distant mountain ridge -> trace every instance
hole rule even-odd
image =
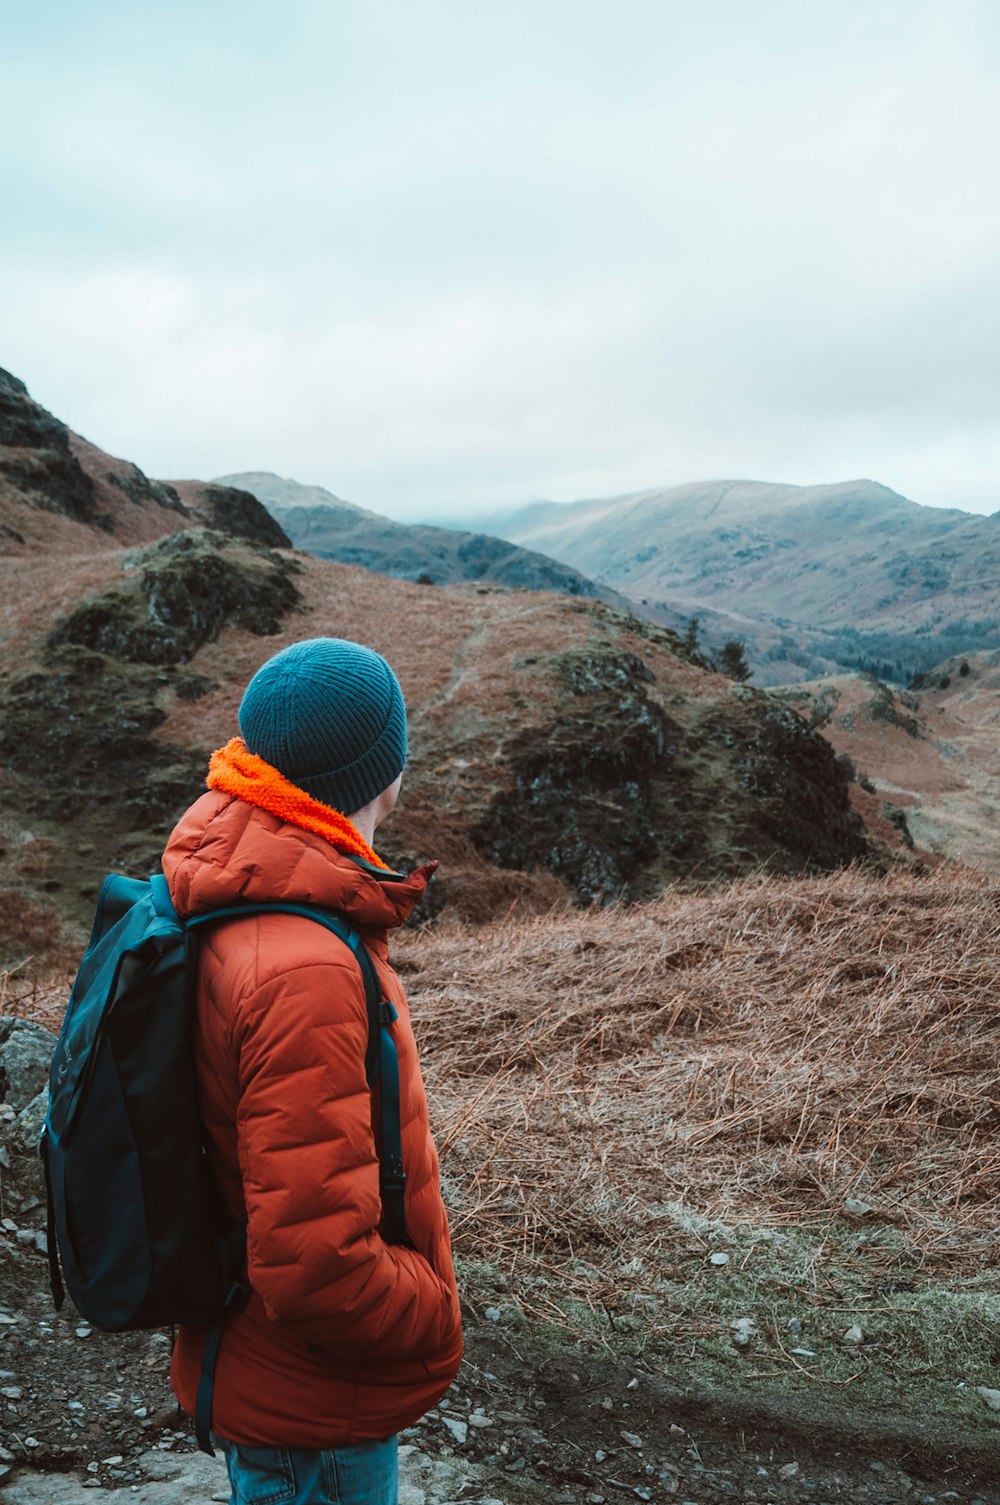
[[[615,590],[601,588],[576,569],[506,540],[485,534],[429,525],[400,523],[345,501],[319,486],[304,485],[268,472],[252,471],[217,478],[219,485],[249,492],[265,506],[297,547],[320,557],[420,583],[446,584],[482,580],[516,589],[547,590],[566,595],[605,599],[625,606]]]
[[[806,487],[741,480],[716,480],[563,504],[538,502],[493,523],[507,539],[557,557],[635,599],[688,612],[724,612],[753,622],[796,634],[835,661],[850,663],[867,651],[888,658],[909,657],[914,673],[955,652],[1000,645],[1000,512],[989,517],[921,506],[871,479]]]

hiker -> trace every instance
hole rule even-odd
[[[239,711],[240,734],[211,758],[207,792],[183,816],[166,845],[162,867],[181,918],[240,902],[287,901],[336,909],[357,928],[398,1018],[390,1030],[398,1052],[402,1157],[405,1171],[405,1242],[391,1242],[379,1182],[379,1092],[366,1082],[367,998],[357,959],[344,943],[304,915],[267,913],[212,922],[200,937],[195,1057],[207,1151],[231,1218],[247,1221],[247,1300],[225,1323],[215,1371],[212,1431],[226,1455],[234,1501],[396,1505],[398,1433],[434,1405],[457,1374],[461,1355],[460,1316],[446,1219],[417,1053],[401,984],[388,961],[387,932],[405,921],[433,875],[433,862],[404,876],[388,870],[371,847],[376,829],[395,807],[407,755],[403,694],[389,664],[373,650],[345,640],[321,638],[296,643],[267,661],[248,684]],[[171,1363],[174,1389],[183,1407],[193,1415],[207,1332],[183,1324]]]

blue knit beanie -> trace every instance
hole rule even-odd
[[[293,783],[326,804],[345,814],[357,812],[393,783],[405,766],[407,751],[405,706],[399,683],[388,663],[372,649],[338,638],[318,638],[295,643],[266,662],[249,683],[239,709],[239,729],[249,751],[263,758]]]

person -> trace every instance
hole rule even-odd
[[[377,1093],[366,1082],[367,1009],[359,964],[346,945],[309,917],[271,912],[212,923],[200,942],[195,1052],[207,1152],[230,1217],[247,1220],[247,1304],[226,1320],[217,1360],[212,1427],[227,1460],[234,1501],[393,1505],[397,1497],[397,1435],[439,1400],[457,1373],[461,1357],[460,1318],[448,1229],[418,1058],[403,989],[388,960],[387,934],[409,916],[438,864],[403,874],[390,871],[371,848],[375,830],[395,806],[406,760],[406,714],[399,682],[386,660],[371,649],[339,638],[298,641],[267,661],[249,682],[239,710],[240,735],[211,757],[209,787],[173,829],[162,860],[175,908],[183,918],[235,902],[291,901],[336,909],[357,928],[375,963],[381,987],[399,1015],[392,1029],[399,1056],[407,1244],[389,1242],[380,1229]],[[180,1404],[193,1415],[206,1331],[182,1325],[172,1360],[172,1382]]]

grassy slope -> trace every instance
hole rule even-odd
[[[991,1424],[976,1386],[1000,1386],[1000,1278],[996,1275],[1000,1172],[995,982],[1000,954],[997,888],[985,878],[954,869],[875,881],[849,872],[814,881],[747,882],[718,893],[669,898],[627,913],[593,912],[401,937],[397,950],[413,996],[458,1247],[472,1301],[500,1303],[512,1320],[549,1322],[630,1354],[692,1389],[754,1388],[764,1396],[814,1394],[950,1424]],[[752,1319],[747,1345],[735,1343],[737,1320]],[[842,1339],[855,1324],[865,1335],[858,1345]]]

